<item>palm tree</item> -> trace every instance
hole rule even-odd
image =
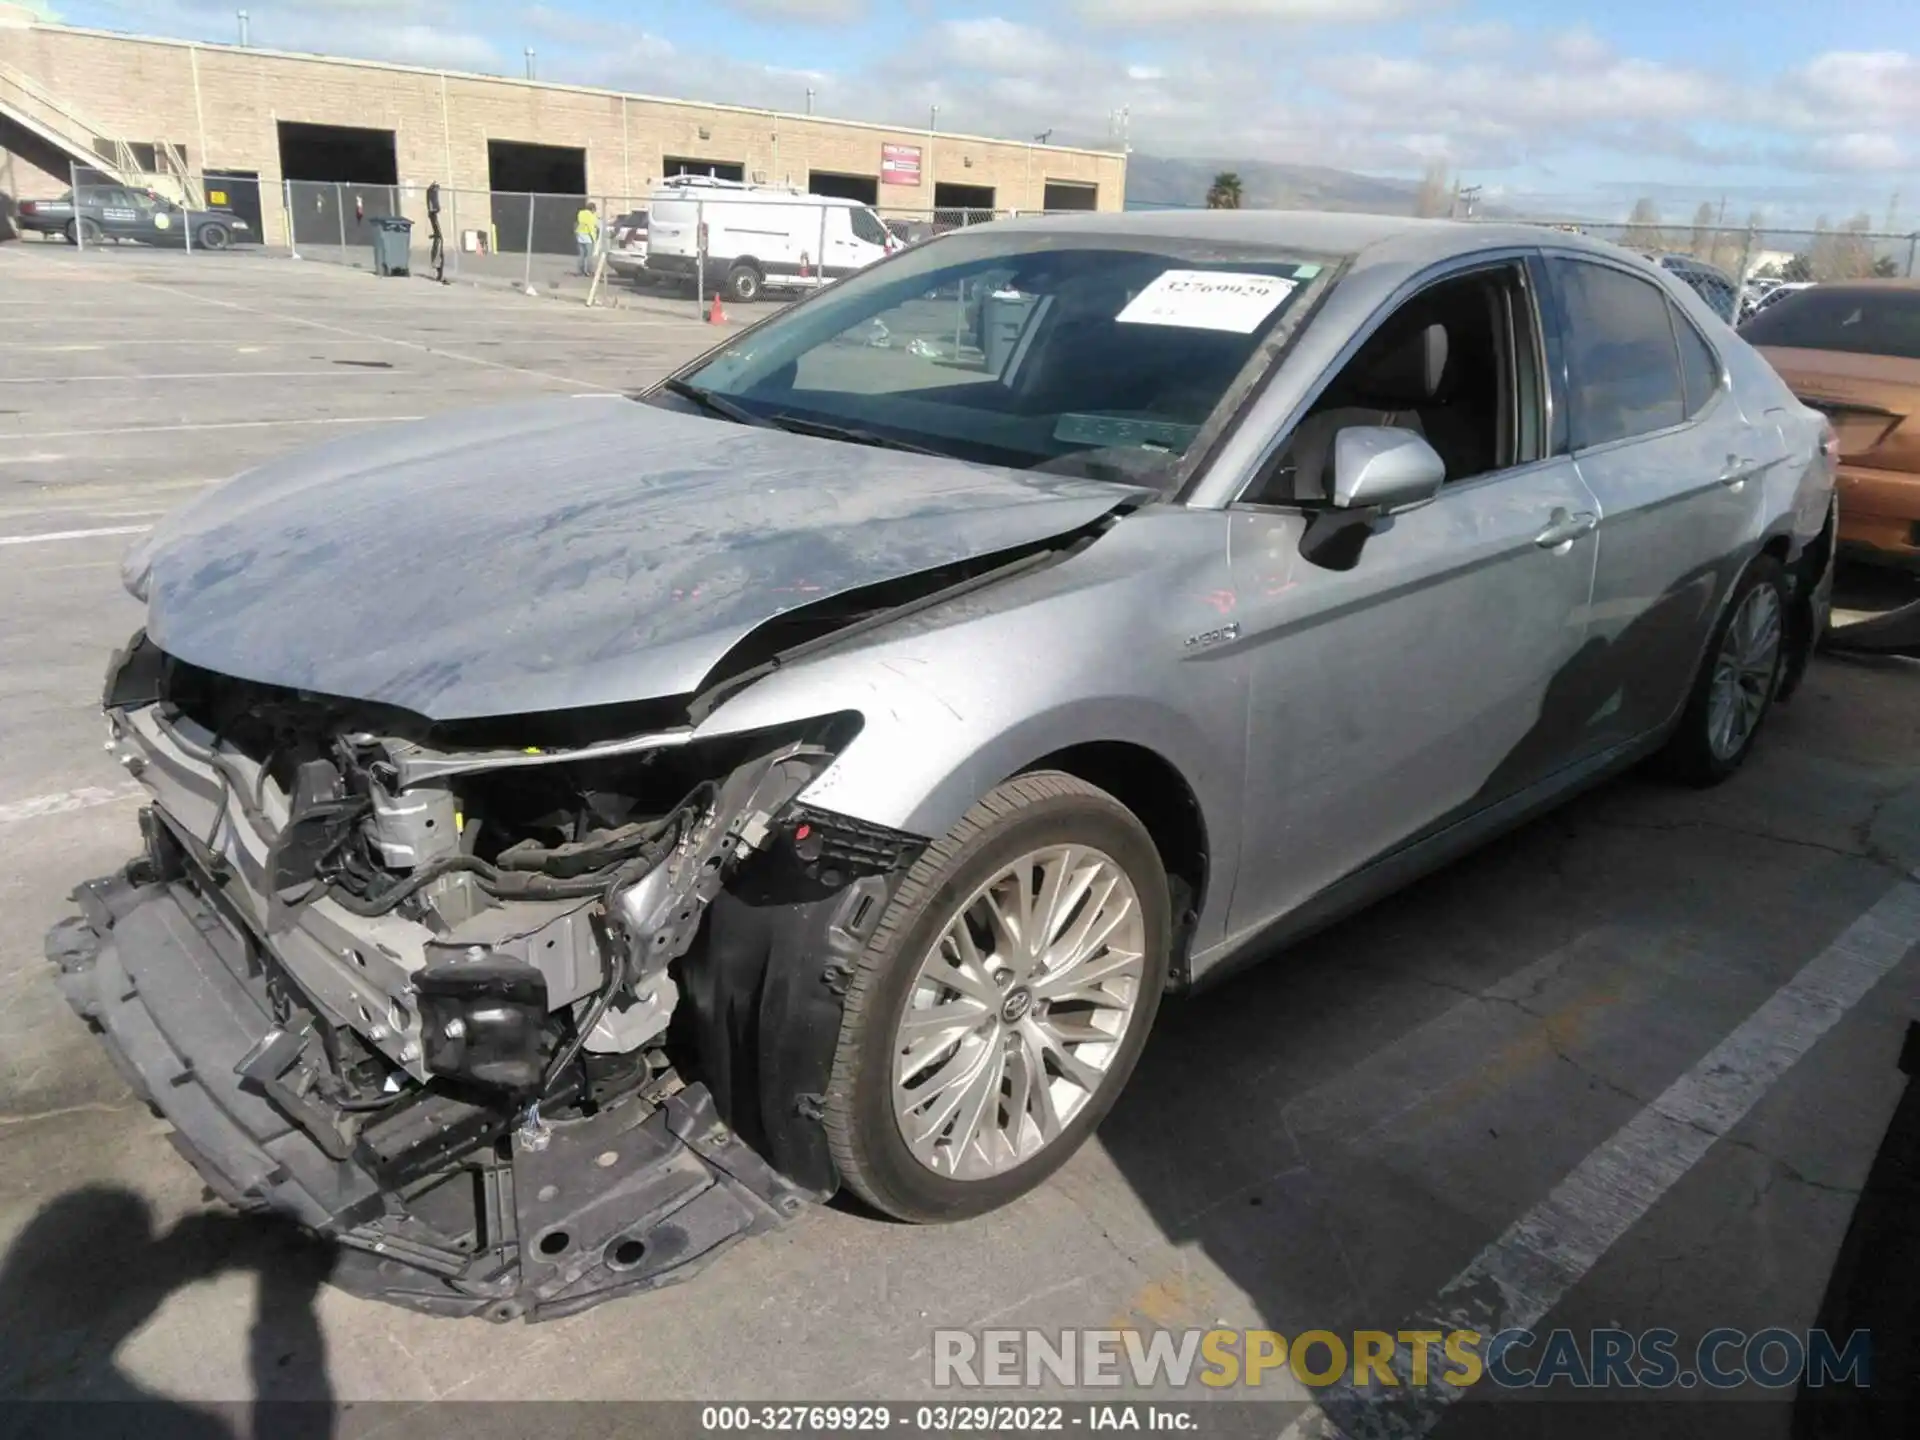
[[[1236,172],[1227,171],[1216,174],[1206,196],[1206,206],[1210,209],[1238,209],[1242,207],[1243,188],[1241,179]]]

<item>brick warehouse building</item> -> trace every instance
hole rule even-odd
[[[892,215],[936,210],[1122,209],[1126,165],[1123,154],[911,129],[494,76],[79,29],[38,21],[28,10],[0,2],[0,202],[66,190],[72,162],[94,164],[120,177],[175,177],[190,191],[202,174],[244,214],[256,205],[266,241],[287,243],[287,185],[320,199],[336,184],[384,191],[367,203],[422,219],[428,183],[459,192],[459,226],[487,229],[497,249],[521,249],[530,211],[520,192],[599,197],[618,209],[641,203],[663,176],[696,171],[861,199]],[[570,207],[549,206],[553,211],[553,224],[570,226]]]

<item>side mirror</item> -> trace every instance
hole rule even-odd
[[[1344,571],[1354,568],[1376,526],[1389,514],[1423,504],[1434,499],[1445,479],[1445,463],[1422,436],[1399,427],[1353,426],[1339,430],[1334,439],[1333,507],[1314,512],[1299,542],[1300,554],[1311,563],[1327,570]]]
[[[1352,426],[1340,430],[1335,437],[1333,503],[1337,509],[1375,509],[1385,513],[1429,501],[1438,493],[1446,474],[1444,461],[1422,436],[1408,429],[1380,426]]]

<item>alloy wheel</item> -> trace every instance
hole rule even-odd
[[[1715,660],[1707,716],[1709,746],[1717,759],[1728,762],[1738,755],[1750,739],[1768,705],[1778,669],[1783,629],[1779,594],[1773,585],[1759,584],[1747,593],[1728,626]]]
[[[952,912],[918,968],[894,1036],[892,1089],[895,1120],[909,1151],[925,1168],[955,1180],[980,1180],[1004,1173],[1038,1154],[1057,1139],[1105,1082],[1140,1003],[1146,930],[1139,895],[1126,871],[1102,851],[1081,845],[1059,845],[1032,851],[1006,864]]]

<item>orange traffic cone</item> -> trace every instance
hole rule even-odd
[[[709,312],[706,318],[708,324],[719,325],[724,325],[728,323],[728,318],[723,308],[720,294],[717,290],[713,296]]]

